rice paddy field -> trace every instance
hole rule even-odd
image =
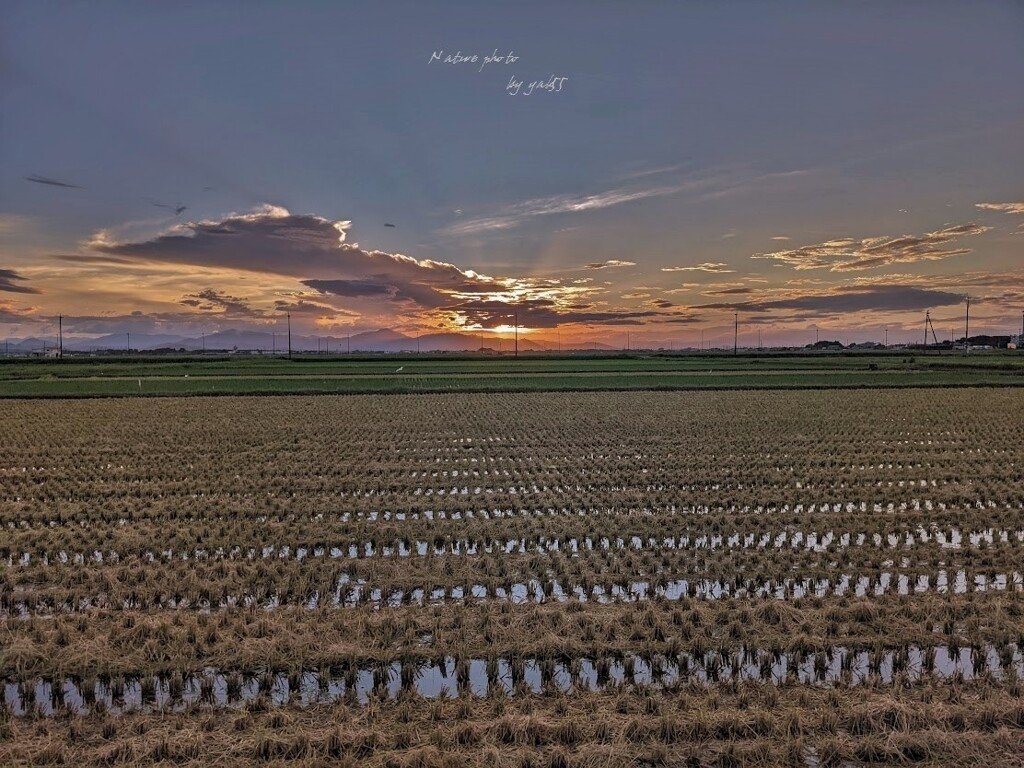
[[[884,352],[812,353],[745,353],[739,356],[716,351],[688,354],[666,352],[535,354],[518,357],[478,355],[297,355],[293,358],[238,355],[178,356],[87,356],[52,359],[0,358],[0,398],[203,396],[237,395],[495,392],[610,391],[764,389],[1008,387],[1024,385],[1024,355],[1001,351],[966,354],[892,350]]]
[[[707,766],[1024,765],[1024,394],[1016,386],[738,389],[707,391],[513,391],[325,396],[54,397],[0,399],[0,764],[127,765],[141,763],[228,765],[260,762],[358,766]]]

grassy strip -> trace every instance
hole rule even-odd
[[[169,379],[43,379],[0,382],[0,398],[68,398],[324,394],[398,394],[554,392],[619,391],[704,391],[737,390],[936,388],[978,387],[1024,387],[1024,377],[1016,372],[998,372],[949,369],[937,371],[730,373],[558,374],[491,374],[468,376],[439,375],[423,376],[396,374],[378,377],[316,377],[262,378],[216,377]]]

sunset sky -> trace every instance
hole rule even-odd
[[[53,336],[56,315],[63,313],[65,336],[82,338],[112,333],[196,335],[226,329],[279,329],[287,311],[297,331],[337,336],[384,327],[415,335],[446,330],[508,330],[514,314],[532,337],[617,343],[628,331],[638,347],[732,340],[733,312],[740,314],[740,343],[797,344],[820,338],[918,340],[929,309],[941,338],[963,334],[963,294],[972,295],[971,332],[1019,333],[1024,301],[1024,4],[1017,2],[844,3],[480,2],[0,2],[0,336]],[[445,63],[456,52],[478,62]]]

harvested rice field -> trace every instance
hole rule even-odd
[[[362,766],[707,766],[1024,765],[1024,400],[1018,388],[469,393],[323,396],[249,396],[4,400],[0,432],[0,764],[249,764],[255,762]]]

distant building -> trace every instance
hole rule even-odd
[[[845,348],[841,342],[837,340],[821,340],[813,344],[809,344],[805,345],[804,349],[823,351],[839,351]]]
[[[870,350],[881,349],[885,348],[883,344],[876,342],[867,341],[851,344],[846,349]]]

